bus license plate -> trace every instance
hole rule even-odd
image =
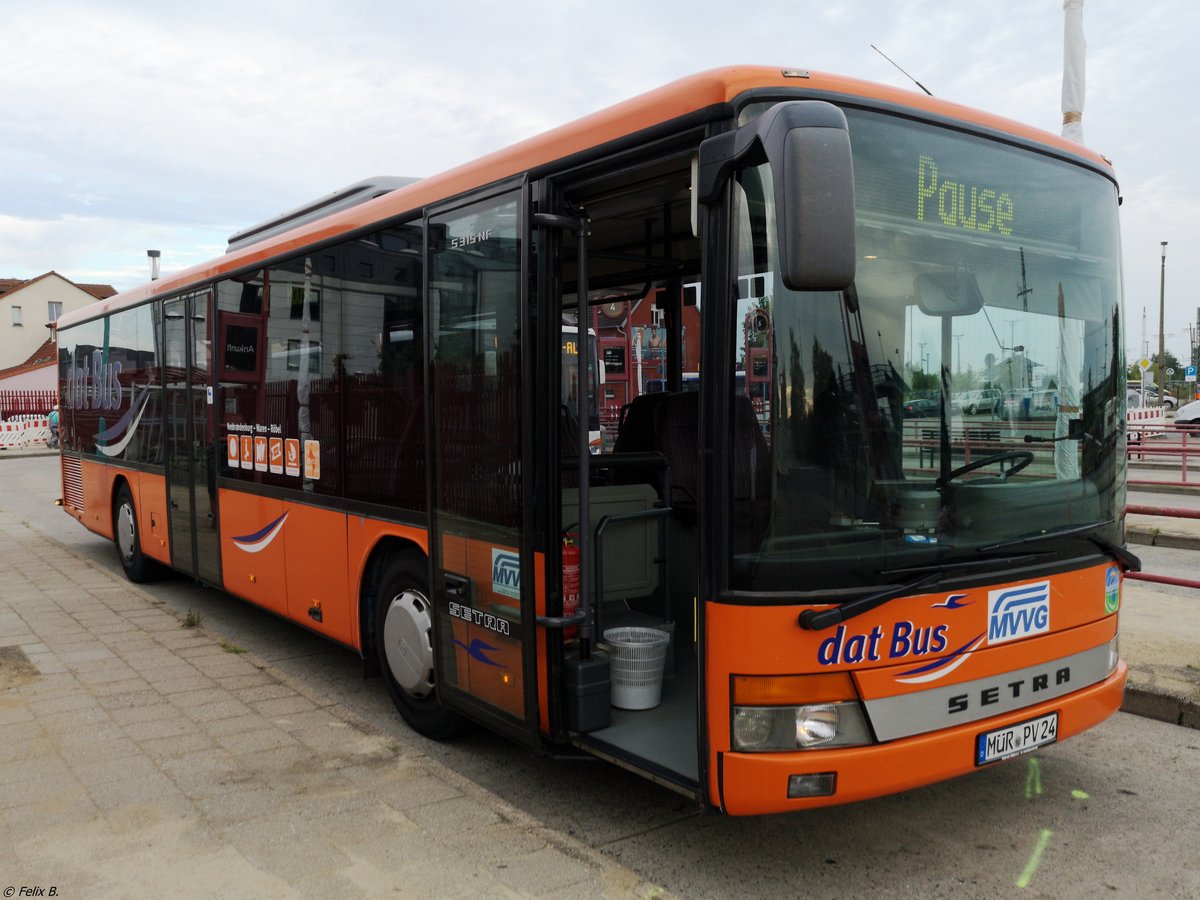
[[[975,765],[982,765],[1012,757],[1055,742],[1057,738],[1058,713],[1054,712],[1038,718],[1003,728],[983,733],[977,736]]]

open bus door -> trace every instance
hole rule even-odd
[[[525,744],[536,743],[538,710],[534,621],[539,569],[531,549],[524,473],[530,470],[523,386],[527,364],[522,331],[525,288],[523,227],[524,189],[520,187],[435,209],[426,220],[427,257],[429,266],[427,336],[430,455],[430,581],[433,597],[436,678],[441,702]]]
[[[666,337],[661,367],[665,391],[632,399],[622,412],[617,433],[606,435],[602,452],[592,452],[586,424],[566,388],[589,380],[590,366],[601,367],[598,338],[543,364],[545,377],[537,379],[537,406],[547,430],[541,442],[558,461],[557,474],[545,488],[547,535],[570,539],[571,558],[547,541],[547,593],[553,610],[559,597],[573,593],[559,573],[573,568],[577,551],[582,622],[549,639],[549,731],[555,740],[569,743],[695,799],[701,796],[697,679],[699,669],[694,636],[697,486],[689,481],[698,442],[698,392],[682,390],[682,317],[684,284],[699,276],[699,243],[688,226],[691,144],[681,142],[632,166],[621,160],[540,183],[539,211],[537,346],[550,348],[578,338],[581,322],[592,323],[595,306],[616,296],[632,316],[648,318],[656,304]],[[634,674],[632,641],[646,640],[646,675]]]

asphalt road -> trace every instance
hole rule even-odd
[[[399,721],[379,680],[363,681],[356,656],[231,597],[176,577],[148,587],[171,609],[199,614],[202,626],[243,647],[338,702],[394,740],[414,746],[551,827],[586,842],[674,894],[689,897],[898,896],[1009,896],[1027,892],[1037,896],[1200,896],[1195,810],[1200,787],[1200,732],[1121,714],[1086,734],[1028,757],[922,790],[847,807],[760,819],[730,819],[700,812],[689,801],[608,764],[538,758],[484,731],[439,746],[414,735]],[[114,572],[118,565],[111,545],[88,532],[51,504],[58,493],[56,458],[0,459],[0,504],[49,537]],[[1140,548],[1149,570],[1188,564],[1154,548]]]

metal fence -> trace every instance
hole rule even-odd
[[[57,392],[53,390],[0,390],[0,417],[5,419],[19,415],[29,415],[46,416],[57,405],[58,399]]]

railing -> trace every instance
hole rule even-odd
[[[1126,508],[1126,513],[1175,518],[1200,519],[1200,510],[1176,507],[1162,507],[1128,504]],[[1149,573],[1128,571],[1125,576],[1130,579],[1191,588],[1200,589],[1200,580],[1188,579],[1173,576],[1157,575]]]
[[[1047,463],[1053,462],[1053,443],[1026,443],[1025,436],[1051,437],[1056,423],[1045,420],[990,420],[981,418],[977,422],[970,419],[950,426],[951,452],[957,465],[968,465],[973,459],[1014,450],[1029,451]],[[905,471],[915,475],[928,472],[926,465],[934,466],[941,448],[940,426],[935,420],[913,419],[905,422],[903,436],[906,459],[912,460],[911,453],[915,449],[918,468],[914,469],[907,463]],[[1044,472],[1030,471],[1031,467],[1022,473],[1022,477],[1033,479],[1051,477]]]
[[[1132,485],[1184,487],[1200,485],[1200,478],[1189,479],[1189,460],[1200,462],[1200,425],[1162,425],[1140,425],[1135,430],[1131,424],[1127,446],[1127,458],[1131,464],[1162,468],[1173,468],[1178,461],[1180,475],[1179,480],[1132,478],[1127,482]]]
[[[6,419],[18,415],[31,415],[46,416],[58,402],[57,392],[53,390],[0,390],[0,418]]]

